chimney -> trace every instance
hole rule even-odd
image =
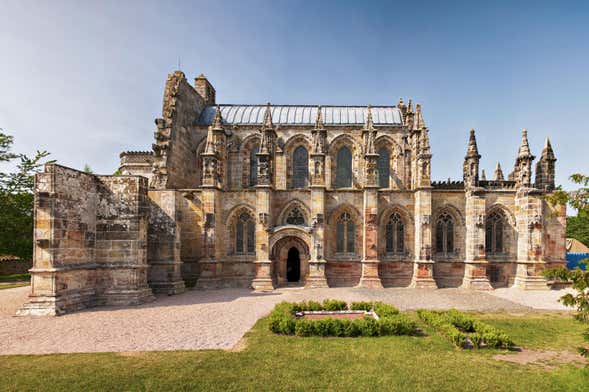
[[[199,74],[195,79],[195,89],[197,93],[201,96],[206,106],[211,106],[216,104],[216,99],[215,97],[216,93],[214,88],[203,74]]]

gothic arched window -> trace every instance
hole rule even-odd
[[[336,187],[341,188],[348,187],[352,187],[352,154],[349,148],[344,146],[337,152],[336,163]]]
[[[288,224],[297,225],[304,225],[305,223],[305,218],[303,214],[299,208],[295,206],[289,213],[286,219],[286,223]]]
[[[240,254],[253,254],[255,251],[255,224],[253,219],[249,213],[245,212],[238,217],[235,229],[235,253]]]
[[[390,168],[390,154],[386,148],[383,148],[378,151],[379,156],[377,161],[378,181],[379,187],[384,188],[389,188]]]
[[[345,212],[340,215],[337,221],[336,226],[336,253],[354,253],[355,233],[355,226],[352,219],[350,213]]]
[[[250,152],[249,163],[249,186],[251,187],[257,185],[258,159],[257,155],[259,150],[258,146],[253,147]]]
[[[444,212],[439,217],[436,223],[436,227],[435,231],[436,235],[435,248],[436,253],[440,254],[447,255],[454,252],[454,222],[452,217],[448,213]]]
[[[503,246],[504,224],[505,221],[504,216],[502,213],[496,211],[492,213],[487,217],[486,222],[486,252],[489,254],[500,254],[504,252]]]
[[[307,186],[308,178],[309,175],[308,170],[308,154],[307,149],[303,146],[299,146],[294,150],[293,157],[293,176],[292,180],[293,188],[303,188]]]
[[[393,254],[399,254],[403,253],[404,249],[404,225],[402,219],[398,213],[393,213],[390,217],[385,227],[386,253]]]

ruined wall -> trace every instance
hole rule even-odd
[[[184,74],[179,70],[168,76],[165,88],[163,101],[162,118],[156,120],[157,129],[154,135],[157,143],[153,144],[154,156],[154,175],[150,185],[155,188],[162,189],[170,189],[193,188],[197,187],[198,170],[196,151],[199,142],[206,133],[198,129],[195,125],[204,107],[204,100],[187,81]]]
[[[45,315],[60,314],[92,306],[111,303],[137,303],[152,300],[151,291],[146,287],[145,274],[145,260],[140,249],[146,238],[145,196],[147,180],[141,177],[128,177],[96,176],[53,164],[45,166],[45,171],[36,176],[35,191],[35,219],[33,267],[31,271],[31,288],[30,301],[24,305],[19,314]],[[118,230],[117,235],[110,236],[109,229]],[[114,237],[122,242],[113,245]]]
[[[97,188],[95,255],[94,259],[101,274],[101,283],[102,287],[99,294],[104,297],[105,303],[111,305],[124,305],[141,303],[151,299],[152,295],[151,291],[147,284],[147,235],[148,221],[147,178],[132,176],[96,176]]]
[[[175,294],[183,292],[185,288],[181,275],[181,230],[183,218],[181,206],[183,202],[182,194],[174,190],[151,190],[148,192],[150,213],[149,217],[148,240],[148,256],[149,270],[148,281],[150,286],[155,293]]]

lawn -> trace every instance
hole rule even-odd
[[[421,325],[425,336],[393,336],[373,338],[303,338],[275,335],[268,331],[268,318],[259,321],[246,336],[247,347],[242,351],[189,351],[134,353],[121,354],[115,353],[0,357],[0,389],[15,390],[220,390],[300,390],[323,389],[356,391],[367,390],[454,391],[458,390],[481,391],[565,391],[587,390],[589,383],[589,368],[561,364],[550,370],[538,365],[522,365],[494,360],[492,355],[507,352],[493,349],[465,350],[457,349],[433,330]],[[570,314],[538,313],[513,315],[505,314],[472,314],[509,334],[518,345],[536,349],[573,350],[581,341],[583,326],[571,320]]]

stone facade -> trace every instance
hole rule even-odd
[[[204,289],[237,286],[269,291],[282,285],[388,287],[460,287],[484,290],[513,285],[524,289],[547,289],[547,282],[540,274],[545,268],[565,264],[565,209],[548,205],[542,197],[554,189],[555,156],[548,140],[536,168],[536,181],[532,184],[532,156],[525,129],[512,174],[505,180],[499,164],[491,181],[479,169],[480,157],[474,131],[470,132],[461,181],[432,182],[429,134],[420,106],[400,101],[396,106],[336,107],[252,105],[216,105],[215,89],[203,75],[196,77],[193,88],[181,71],[168,76],[164,93],[162,117],[157,119],[152,152],[121,153],[121,176],[97,176],[50,164],[37,178],[35,248],[31,301],[22,309],[21,314],[57,314],[87,306],[115,303],[138,303],[152,299],[152,293],[180,294],[187,284]]]

